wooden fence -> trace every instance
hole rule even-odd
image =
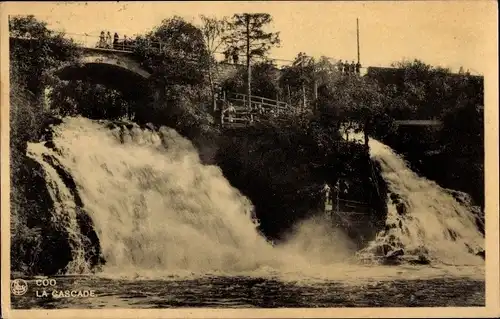
[[[289,105],[285,102],[280,101],[258,96],[251,96],[250,101],[246,94],[229,92],[224,94],[218,99],[219,107],[221,110],[221,126],[241,126],[250,125],[261,120],[275,118],[281,115],[292,111]]]

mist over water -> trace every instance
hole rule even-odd
[[[76,221],[77,209],[70,191],[51,164],[57,161],[74,179],[85,210],[92,219],[106,263],[101,273],[118,276],[168,274],[212,274],[233,275],[253,273],[261,275],[287,274],[291,273],[332,278],[343,278],[375,275],[355,262],[356,251],[354,244],[338,229],[334,229],[325,217],[320,215],[300,223],[288,234],[286,243],[273,247],[257,230],[251,202],[228,183],[217,166],[202,165],[193,144],[173,130],[165,127],[156,132],[134,126],[129,129],[119,126],[110,129],[104,123],[78,118],[64,118],[64,123],[54,128],[54,150],[36,142],[29,145],[28,154],[43,165],[51,195],[56,203],[55,222],[68,229],[74,259],[68,268],[67,273],[83,273],[89,270],[83,256],[87,244]],[[433,259],[461,265],[482,261],[467,249],[466,243],[473,250],[482,248],[484,239],[474,226],[474,219],[468,209],[435,184],[412,173],[402,160],[383,144],[372,140],[370,145],[373,158],[381,163],[384,177],[388,183],[390,191],[399,194],[408,205],[408,213],[401,217],[390,204],[387,223],[402,225],[382,233],[362,252],[366,255],[372,253],[377,247],[388,243],[410,251],[425,248]],[[379,276],[388,276],[395,271],[387,269],[377,272]]]

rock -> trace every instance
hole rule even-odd
[[[383,244],[382,246],[377,246],[375,253],[375,254],[381,256],[379,255],[385,256],[387,253],[388,252],[392,250],[392,246],[391,246],[387,244]]]
[[[386,256],[386,259],[393,259],[404,255],[404,250],[402,249],[397,249],[397,250],[389,252]]]
[[[476,256],[480,256],[484,261],[485,259],[485,250],[482,250],[478,252],[477,251]]]
[[[51,140],[50,140],[44,143],[45,148],[46,147],[50,149],[56,148],[55,147],[55,145],[53,141]]]
[[[396,205],[396,209],[399,215],[405,215],[407,212],[406,206],[402,203],[401,202],[397,204]]]
[[[134,123],[126,123],[125,126],[128,130],[132,130],[135,126],[136,127],[138,126]]]
[[[388,265],[396,265],[401,263],[401,258],[398,258],[403,255],[404,255],[404,250],[402,249],[397,249],[397,250],[389,252],[385,257],[383,261],[383,264]]]
[[[397,201],[399,201],[399,196],[397,194],[391,193],[390,196],[391,201],[393,201],[393,203]]]
[[[417,259],[411,260],[408,262],[411,264],[426,265],[430,264],[430,260],[425,256],[423,255],[419,255]]]

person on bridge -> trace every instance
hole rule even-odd
[[[129,39],[125,34],[124,37],[122,44],[122,50],[127,50],[129,45]]]
[[[337,63],[337,69],[342,75],[343,71],[343,62],[341,58]]]
[[[115,32],[114,37],[113,44],[113,48],[116,48],[117,44],[118,44],[119,38],[118,34]]]
[[[361,65],[359,61],[356,63],[356,74],[359,75],[360,75],[360,73]]]
[[[111,48],[112,46],[112,39],[111,35],[109,31],[107,31],[106,38],[106,46],[107,48]]]
[[[356,65],[353,60],[350,65],[350,72],[351,74],[355,74],[356,66]]]
[[[98,48],[104,48],[105,46],[105,35],[104,31],[101,31],[99,39]]]
[[[344,73],[346,75],[350,74],[349,73],[350,66],[347,60],[343,65]]]

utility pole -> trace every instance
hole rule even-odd
[[[356,21],[357,33],[357,62],[360,63],[360,50],[359,33],[359,20],[357,17]]]
[[[247,41],[246,45],[247,65],[247,89],[248,107],[249,112],[251,108],[251,66],[250,62],[251,58],[250,53],[250,16],[249,14],[245,14],[246,30],[246,35]]]
[[[306,56],[304,54],[301,58],[301,68],[302,86],[303,104],[303,110],[305,110],[307,105],[306,97],[305,78],[304,70],[305,66],[305,60]]]

